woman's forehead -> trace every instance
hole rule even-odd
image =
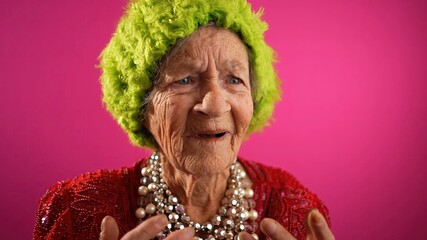
[[[213,57],[221,66],[231,68],[234,70],[248,70],[248,52],[246,47],[237,35],[229,30],[212,27],[202,27],[192,34],[186,39],[178,44],[173,50],[168,60],[167,65],[171,65],[181,64],[197,66],[208,60],[205,58]]]

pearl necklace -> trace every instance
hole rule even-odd
[[[192,239],[201,240],[205,240],[224,239],[229,240],[238,239],[238,233],[242,231],[256,231],[257,226],[255,221],[258,217],[258,213],[255,209],[255,202],[252,198],[255,192],[242,181],[246,176],[246,172],[240,166],[235,163],[230,167],[230,176],[227,183],[227,189],[224,197],[221,202],[222,205],[215,216],[208,222],[202,224],[192,220],[185,212],[185,207],[179,202],[177,197],[171,192],[162,177],[162,170],[160,156],[155,152],[147,162],[147,166],[141,169],[142,178],[140,179],[141,185],[138,189],[138,195],[140,196],[138,200],[138,208],[135,213],[140,222],[149,217],[158,214],[164,214],[168,217],[169,223],[165,229],[161,233],[157,235],[157,239],[164,239],[171,232],[190,226],[194,228],[197,235],[202,235],[206,238],[198,237]],[[259,239],[256,234],[252,232],[252,237]]]

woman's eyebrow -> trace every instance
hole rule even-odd
[[[236,59],[231,59],[233,60],[229,60],[225,61],[222,65],[224,65],[222,66],[228,69],[232,69],[234,71],[247,71],[248,69],[248,65],[243,63],[243,62]]]
[[[201,67],[202,63],[202,62],[189,57],[186,57],[179,61],[177,61],[171,60],[173,61],[169,63],[169,69],[171,69],[173,71],[193,71],[197,70]]]

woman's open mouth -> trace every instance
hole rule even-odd
[[[226,132],[217,132],[219,133],[209,134],[197,134],[197,137],[203,139],[217,139],[221,138],[226,135]]]

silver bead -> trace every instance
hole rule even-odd
[[[189,216],[184,213],[181,217],[181,221],[186,224],[190,223],[191,220]]]
[[[233,195],[235,195],[237,197],[241,197],[242,193],[243,193],[242,188],[237,188],[233,190]]]
[[[237,232],[245,231],[245,227],[243,223],[239,222],[241,223],[236,224],[236,227],[235,228]]]
[[[150,214],[150,215],[155,213],[156,211],[156,206],[154,204],[150,203],[146,206],[145,210],[146,212],[146,213]]]
[[[225,219],[223,221],[223,225],[228,229],[233,228],[234,226],[234,221],[230,218]]]
[[[157,194],[157,191],[156,194],[157,195],[155,195],[159,203],[162,203],[164,199],[164,196],[160,194]]]
[[[202,225],[202,230],[207,233],[210,233],[212,231],[213,227],[214,226],[210,223],[206,223]]]
[[[216,226],[220,225],[222,220],[221,216],[217,215],[215,215],[215,216],[211,218],[211,223]]]
[[[166,226],[169,231],[173,229],[173,225],[170,223],[168,223],[167,226]]]
[[[173,205],[176,205],[178,202],[178,198],[175,196],[172,195],[168,197],[168,202]]]
[[[243,211],[238,214],[239,220],[244,221],[246,221],[249,217],[249,212],[246,210]]]
[[[214,230],[215,238],[220,239],[224,239],[226,235],[226,231],[224,229],[220,228]]]
[[[169,221],[173,223],[176,223],[179,219],[179,215],[175,213],[170,213],[168,216]]]
[[[160,232],[160,233],[156,235],[156,239],[159,240],[164,240],[167,236],[167,234],[163,232]]]
[[[157,188],[156,194],[163,197],[164,193],[165,190],[162,188],[160,184],[158,184],[158,190]]]
[[[176,212],[180,213],[178,214],[183,214],[185,212],[185,208],[184,205],[180,204],[177,204],[175,207]]]
[[[221,206],[218,211],[219,215],[221,216],[225,216],[227,212],[227,209],[223,206]]]
[[[172,205],[167,204],[164,208],[165,212],[168,213],[172,213],[174,208]]]
[[[232,198],[231,200],[230,198],[230,203],[232,206],[236,206],[240,203],[239,202],[236,198]]]
[[[176,230],[184,229],[185,227],[183,223],[179,222],[177,222],[174,227]]]
[[[153,183],[159,183],[159,180],[157,176],[151,176],[150,179]]]
[[[201,230],[201,224],[197,222],[195,222],[192,227],[196,230],[194,231],[198,231]]]
[[[149,181],[147,177],[143,177],[140,179],[140,183],[144,185],[148,185],[149,183]]]

